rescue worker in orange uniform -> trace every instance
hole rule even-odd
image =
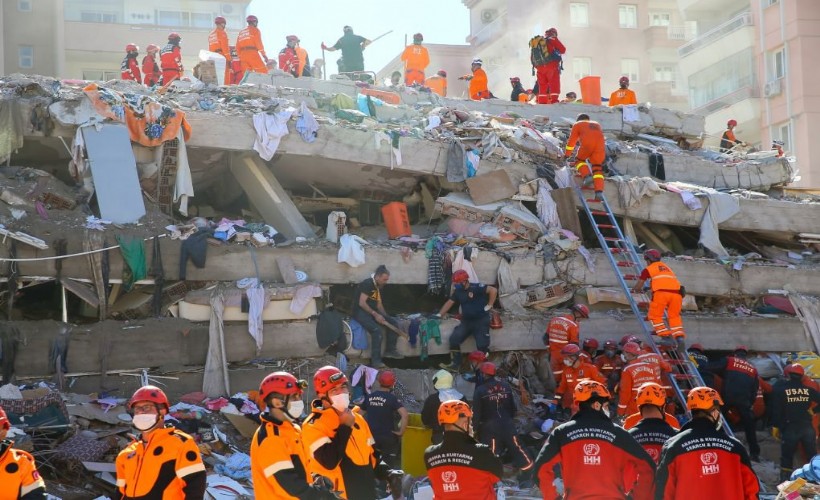
[[[298,62],[297,77],[308,76],[313,76],[311,71],[311,67],[307,50],[301,47],[300,40],[297,36],[295,49],[297,56]]]
[[[439,69],[437,73],[430,77],[425,80],[425,86],[429,88],[431,92],[435,93],[440,96],[445,97],[447,96],[447,72],[443,69]]]
[[[424,459],[435,499],[471,499],[496,500],[495,486],[501,479],[503,468],[501,460],[495,456],[488,445],[477,442],[473,435],[470,420],[473,414],[468,404],[458,399],[442,402],[438,409],[438,424],[444,428],[443,440],[425,449]]]
[[[264,402],[268,411],[260,415],[261,424],[254,434],[250,447],[251,471],[255,494],[258,498],[295,499],[308,499],[313,500],[332,499],[336,496],[324,487],[324,481],[317,481],[314,485],[308,472],[308,460],[301,436],[301,430],[297,422],[303,414],[304,406],[302,399],[303,389],[307,387],[307,383],[296,379],[292,374],[285,372],[274,372],[265,377],[260,384],[259,395]]]
[[[608,104],[610,108],[617,105],[631,105],[638,104],[637,98],[635,92],[629,89],[629,78],[623,75],[619,80],[619,89],[611,93],[611,95]]]
[[[258,18],[252,14],[246,17],[247,26],[238,33],[236,44],[236,49],[243,71],[251,71],[267,75],[268,71],[266,64],[268,60],[262,41],[261,32],[258,28]]]
[[[562,65],[561,55],[565,54],[566,48],[558,38],[558,34],[557,29],[553,27],[548,29],[540,43],[539,49],[546,55],[546,63],[535,67],[536,71],[539,92],[537,98],[537,104],[550,104],[559,102],[561,89],[560,80]]]
[[[744,446],[736,439],[727,435],[720,425],[722,400],[715,389],[705,387],[695,387],[687,394],[687,408],[692,412],[692,420],[683,426],[680,432],[670,439],[662,448],[660,461],[657,468],[655,500],[675,500],[705,498],[727,500],[757,500],[759,491],[759,482]]]
[[[653,460],[628,432],[613,423],[610,418],[609,409],[611,394],[602,383],[590,380],[582,380],[575,388],[573,396],[579,409],[570,420],[556,427],[548,438],[536,461],[537,481],[544,499],[572,498],[591,499],[627,499],[644,500],[652,498],[655,469]]]
[[[562,349],[569,344],[579,344],[579,327],[578,322],[589,317],[589,309],[586,305],[580,304],[575,304],[570,309],[570,314],[561,315],[553,317],[548,324],[543,340],[549,349],[551,366],[556,382],[560,381],[561,374],[563,369],[563,358],[561,354]]]
[[[160,49],[156,44],[149,44],[146,48],[147,55],[143,59],[142,63],[143,83],[148,86],[151,87],[155,86],[159,81],[161,77],[161,73],[160,68],[157,62],[157,55]]]
[[[348,380],[344,373],[332,366],[325,366],[316,371],[313,381],[318,399],[312,402],[311,413],[304,421],[302,427],[303,442],[308,454],[310,472],[329,478],[335,491],[343,498],[354,500],[376,500],[376,479],[387,480],[391,491],[400,491],[404,473],[399,470],[392,470],[382,461],[377,459],[373,449],[374,438],[366,421],[357,407],[350,408],[350,398]]]
[[[676,434],[681,426],[675,417],[665,412],[666,396],[664,389],[657,384],[647,383],[639,389],[636,400],[640,412],[628,416],[622,425],[647,452],[657,464],[660,459],[661,449],[667,440]]]
[[[173,32],[168,35],[168,43],[160,50],[160,63],[162,74],[162,86],[169,86],[173,81],[182,79],[184,69],[181,58],[181,50],[179,45],[181,41],[181,37],[177,32]]]
[[[38,500],[46,498],[46,489],[45,484],[38,471],[33,456],[27,452],[12,447],[14,442],[6,438],[11,425],[5,411],[0,406],[0,498],[5,499]]]
[[[625,365],[622,371],[619,389],[618,415],[622,417],[636,413],[638,409],[636,398],[639,388],[646,383],[654,383],[662,386],[662,373],[659,364],[645,362],[640,359],[641,349],[636,342],[627,342],[622,349],[622,354]]]
[[[222,55],[226,60],[223,84],[227,85],[231,84],[232,80],[231,62],[232,60],[228,36],[226,32],[226,18],[219,16],[214,19],[216,28],[210,32],[208,37],[209,51]]]
[[[571,409],[573,405],[573,392],[577,384],[583,379],[587,379],[594,380],[600,383],[605,383],[605,379],[594,365],[589,362],[582,356],[581,348],[575,344],[567,344],[561,351],[563,358],[564,369],[555,391],[555,398],[565,410]]]
[[[429,65],[430,61],[428,49],[422,46],[423,36],[420,32],[413,35],[413,44],[406,47],[401,56],[401,60],[404,64],[405,84],[407,86],[416,85],[424,85],[425,81],[425,68]]]
[[[579,175],[586,180],[591,174],[593,182],[596,199],[600,199],[604,188],[603,164],[606,156],[605,141],[603,131],[599,123],[591,120],[588,114],[583,113],[578,115],[576,122],[573,126],[567,142],[565,155],[568,159],[575,151],[576,145],[580,144],[575,156],[575,167]]]
[[[612,392],[619,382],[621,370],[623,366],[623,361],[617,354],[617,343],[611,339],[604,341],[603,352],[594,358],[593,362],[598,369],[602,376],[606,377],[608,389]]]
[[[142,84],[142,77],[137,59],[139,53],[139,49],[137,45],[131,43],[126,46],[126,55],[121,64],[121,80],[131,80]]]
[[[655,335],[662,337],[672,337],[677,340],[685,337],[681,314],[682,303],[685,290],[670,267],[661,261],[661,253],[655,249],[649,249],[644,252],[644,258],[648,265],[641,273],[638,280],[633,289],[634,293],[642,293],[645,282],[650,279],[652,296],[647,316],[654,330]],[[664,311],[667,315],[668,327],[664,321]]]
[[[128,403],[128,409],[132,416],[132,426],[141,433],[139,439],[131,443],[119,453],[116,459],[116,484],[122,499],[139,498],[168,498],[192,500],[204,498],[206,483],[206,472],[195,440],[189,435],[170,426],[164,426],[164,417],[168,414],[169,406],[168,398],[162,390],[157,387],[148,385],[136,390]]]
[[[469,82],[469,95],[471,100],[478,100],[489,99],[491,95],[488,89],[488,81],[486,73],[482,68],[483,62],[480,58],[474,58],[471,64],[471,68],[472,74],[459,77],[459,80],[465,80]]]
[[[727,130],[723,133],[721,137],[720,148],[720,153],[727,153],[731,151],[736,145],[745,145],[745,143],[736,138],[733,130],[737,125],[737,121],[731,118],[727,123]]]
[[[288,35],[286,38],[286,47],[281,50],[278,57],[279,69],[296,77],[300,76],[299,69],[299,61],[296,49],[299,38],[294,35]]]

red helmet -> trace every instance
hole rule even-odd
[[[606,399],[610,399],[611,395],[606,386],[594,380],[588,379],[581,379],[576,386],[573,392],[574,401],[578,403],[587,401],[594,397]]]
[[[494,376],[496,373],[496,365],[491,362],[483,362],[479,367],[479,371],[484,374],[490,376]]]
[[[628,354],[637,356],[641,354],[641,349],[639,345],[635,342],[628,342],[623,346],[622,350],[624,354]]]
[[[301,40],[295,35],[289,35],[287,36],[286,37],[286,41],[289,42],[298,42]]]
[[[639,339],[635,335],[631,334],[627,334],[622,337],[620,341],[620,345],[623,346],[627,343],[630,342],[638,343]]]
[[[565,357],[572,356],[577,356],[581,353],[581,348],[576,344],[568,344],[561,349],[560,354]]]
[[[284,396],[288,396],[296,394],[301,394],[306,385],[306,381],[300,381],[293,375],[283,371],[272,373],[266,376],[262,381],[259,388],[259,395],[263,401],[266,401],[271,394],[279,394]]]
[[[600,344],[599,343],[597,339],[591,338],[589,338],[584,340],[583,345],[584,350],[590,349],[594,350],[598,350]]]
[[[545,36],[549,37],[551,35],[557,37],[558,33],[556,28],[552,27],[545,31]]]
[[[452,281],[454,284],[458,284],[469,281],[469,274],[464,269],[455,271],[452,276]]]
[[[169,401],[165,393],[160,388],[151,385],[147,385],[140,388],[135,391],[128,403],[128,410],[132,409],[135,404],[141,401],[147,401],[155,403],[157,405],[163,405],[167,411],[169,407]]]
[[[413,35],[413,39],[414,41],[416,40],[423,41],[423,35],[420,33],[416,33]]]
[[[649,249],[644,252],[644,257],[647,261],[652,262],[657,262],[661,260],[661,254],[659,250],[655,249]]]
[[[701,352],[702,354],[705,350],[702,345],[698,343],[693,343],[689,348],[689,350],[695,350]]]
[[[325,394],[332,389],[346,385],[348,381],[347,377],[342,371],[335,367],[328,365],[318,369],[314,376],[314,388],[317,394],[318,395]]]
[[[511,77],[510,80],[512,83],[516,83],[520,82],[520,78],[518,77]]]
[[[3,429],[8,430],[11,426],[10,421],[2,407],[0,407],[0,429]]]
[[[613,339],[608,339],[604,342],[603,346],[604,350],[610,349],[614,350],[617,349],[617,344],[615,340]]]
[[[805,369],[801,364],[793,363],[786,366],[783,371],[784,375],[789,376],[793,374],[802,377],[805,375]],[[2,422],[2,419],[0,419],[0,422]]]
[[[738,122],[734,119],[730,119],[727,123],[727,128],[737,126]]]
[[[250,15],[246,17],[246,22],[249,23],[254,22],[258,22],[258,18],[257,17],[253,15]]]
[[[170,41],[174,40],[181,41],[181,36],[180,34],[176,32],[173,32],[168,35],[168,40]]]
[[[481,363],[487,360],[487,355],[484,351],[477,350],[470,353],[467,358],[469,362],[476,362]]]
[[[126,49],[125,47],[126,52],[139,51],[139,48],[136,44],[130,43],[126,45]]]
[[[226,18],[225,18],[221,16],[217,16],[214,20],[214,23],[218,25],[219,24],[226,24]]]
[[[578,313],[581,317],[585,318],[589,318],[590,311],[588,306],[587,306],[583,304],[577,304],[573,306],[570,309]]]
[[[619,80],[619,84],[623,85],[624,84],[629,85],[630,82],[628,77],[624,76],[622,76]]]
[[[159,51],[160,49],[160,47],[154,44],[150,44],[146,47],[146,51],[150,53],[150,52]]]
[[[385,388],[389,388],[394,386],[396,382],[396,378],[395,373],[389,370],[385,370],[378,373],[377,381],[381,386]]]
[[[472,417],[472,412],[468,404],[460,400],[451,400],[442,403],[439,407],[438,412],[438,418],[439,424],[455,424],[460,418],[467,417]]]
[[[734,352],[742,351],[743,352],[748,352],[749,350],[749,348],[745,345],[737,345],[734,350]]]
[[[447,78],[447,74],[446,70],[442,69],[440,69],[437,71],[437,75]]]

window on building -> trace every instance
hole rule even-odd
[[[622,28],[629,28],[633,29],[638,27],[637,16],[637,5],[621,4],[619,7],[619,26]]]
[[[32,4],[31,0],[18,0],[18,4],[17,5],[18,11],[25,12],[31,12],[32,10]]]
[[[672,65],[654,65],[653,68],[653,81],[658,82],[670,82],[675,81],[675,67]]]
[[[622,76],[627,76],[630,80],[631,83],[635,83],[639,81],[639,61],[636,59],[621,59],[621,72]]]
[[[774,130],[776,136],[775,139],[778,139],[784,142],[783,147],[785,151],[791,151],[791,128],[789,123],[785,123],[776,127],[775,132]]]
[[[785,48],[782,48],[771,53],[770,58],[769,78],[773,80],[785,77],[787,69],[786,66],[786,57]]]
[[[689,76],[688,85],[690,96],[690,107],[694,109],[699,108],[747,87],[752,87],[757,80],[753,53],[751,47],[726,57],[719,62],[711,65]]]
[[[589,7],[588,3],[570,3],[570,25],[573,27],[589,27]]]
[[[654,26],[667,27],[671,25],[671,14],[667,12],[650,12],[649,16],[650,16],[649,22],[650,26]]]
[[[109,12],[91,11],[82,11],[80,14],[80,22],[107,23],[117,23],[117,14]]]
[[[29,69],[34,67],[34,47],[29,45],[21,45],[18,49],[18,64],[19,68],[24,68]]]
[[[780,1],[778,0],[762,0],[763,6],[766,7],[777,4]]]
[[[213,21],[213,15],[206,13],[191,13],[190,16],[191,27],[200,28],[211,28]]]
[[[157,20],[157,24],[165,26],[187,26],[189,22],[189,16],[187,12],[175,11],[158,11]]]
[[[575,80],[579,80],[584,77],[592,75],[591,58],[585,57],[574,57],[572,60],[573,75]]]

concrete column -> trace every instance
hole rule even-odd
[[[54,17],[54,57],[55,64],[54,69],[54,77],[59,78],[67,78],[71,75],[65,75],[65,23],[64,0],[55,0]],[[83,75],[72,75],[78,78]]]

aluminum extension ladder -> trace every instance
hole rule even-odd
[[[685,353],[679,352],[675,347],[661,352],[653,337],[654,330],[648,322],[632,296],[630,282],[635,283],[639,278],[640,272],[644,267],[643,260],[632,243],[625,238],[603,192],[599,199],[585,197],[594,190],[588,187],[580,186],[573,182],[574,188],[602,248],[615,274],[635,317],[641,325],[644,339],[658,355],[667,354],[674,370],[667,377],[681,406],[687,414],[686,397],[691,388],[706,385],[694,364]],[[728,435],[734,435],[724,417],[723,426]],[[599,209],[591,209],[590,204],[601,207]]]

